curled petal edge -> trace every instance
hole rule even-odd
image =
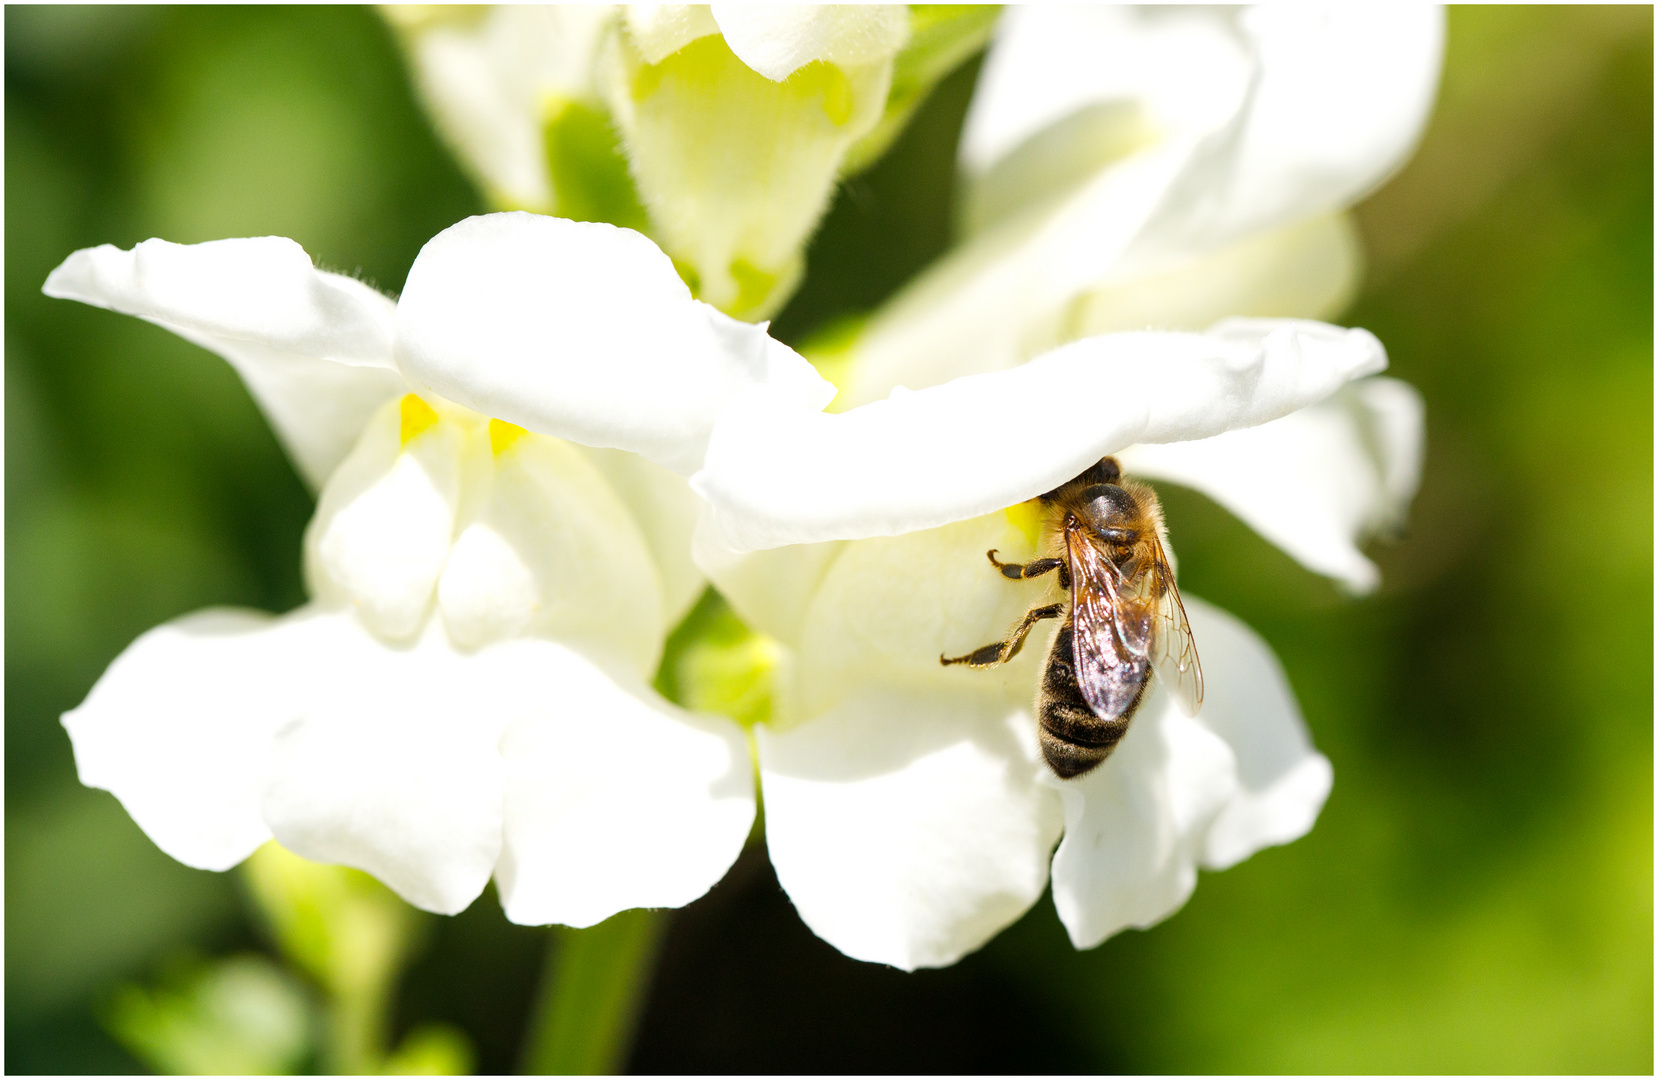
[[[798,543],[895,535],[964,520],[1030,499],[1073,477],[1099,458],[1133,444],[1195,440],[1271,421],[1324,399],[1351,380],[1386,368],[1385,349],[1369,332],[1298,320],[1236,319],[1219,323],[1204,334],[1144,332],[1102,335],[1065,345],[1018,368],[966,377],[915,392],[899,387],[888,398],[835,415],[772,407],[729,408],[715,424],[704,465],[691,484],[712,506],[712,521],[730,547],[741,552]]]

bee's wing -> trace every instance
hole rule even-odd
[[[1129,710],[1138,697],[1148,672],[1148,653],[1153,641],[1153,622],[1145,605],[1124,598],[1120,573],[1079,530],[1067,529],[1066,537],[1071,576],[1074,657],[1077,682],[1091,710],[1102,719],[1117,719]]]
[[[1151,660],[1159,679],[1168,686],[1181,710],[1188,716],[1195,716],[1201,707],[1203,696],[1203,677],[1190,626],[1162,545],[1158,539],[1152,572],[1154,579],[1153,625]]]

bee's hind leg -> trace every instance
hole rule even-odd
[[[954,658],[940,657],[940,663],[944,666],[963,664],[973,668],[987,668],[1009,661],[1018,654],[1031,628],[1037,621],[1061,617],[1065,606],[1058,603],[1031,609],[1006,640],[985,645],[968,654]]]

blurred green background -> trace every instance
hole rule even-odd
[[[1407,539],[1375,550],[1387,579],[1378,596],[1350,602],[1194,493],[1166,491],[1186,588],[1241,615],[1276,647],[1338,780],[1311,836],[1204,879],[1190,905],[1166,924],[1075,954],[1046,901],[980,953],[951,969],[907,975],[846,960],[801,927],[756,849],[706,898],[674,917],[630,1062],[635,1071],[1650,1072],[1653,1067],[1652,10],[1646,7],[1454,9],[1440,106],[1421,150],[1407,169],[1357,211],[1372,256],[1367,286],[1344,321],[1374,330],[1428,403],[1428,463]],[[192,871],[158,853],[107,794],[79,788],[58,720],[128,641],[157,622],[211,603],[284,610],[302,601],[297,549],[311,501],[241,386],[223,362],[145,323],[39,295],[46,273],[76,247],[271,234],[295,237],[319,262],[396,289],[425,239],[481,206],[413,104],[388,31],[364,9],[8,7],[6,17],[6,1055],[8,1072],[124,1072],[141,1068],[101,1026],[124,984],[153,985],[190,958],[265,951],[233,876]],[[812,248],[806,285],[775,327],[789,341],[876,303],[948,243],[954,140],[977,67],[970,63],[941,86],[888,158],[844,188]],[[395,1004],[397,1030],[440,1019],[466,1030],[484,1072],[512,1069],[548,935],[507,924],[489,894],[459,918],[424,920],[424,943]]]

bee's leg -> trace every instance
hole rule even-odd
[[[987,558],[1005,577],[1015,580],[1034,578],[1051,572],[1062,567],[1062,560],[1053,558],[1038,559],[1026,564],[1006,563],[996,559],[996,549],[992,549],[987,552]]]
[[[1006,640],[985,645],[968,654],[954,658],[940,657],[940,664],[946,666],[964,664],[973,668],[988,668],[1008,661],[1018,654],[1032,626],[1038,621],[1061,617],[1065,606],[1058,603],[1031,609]]]

